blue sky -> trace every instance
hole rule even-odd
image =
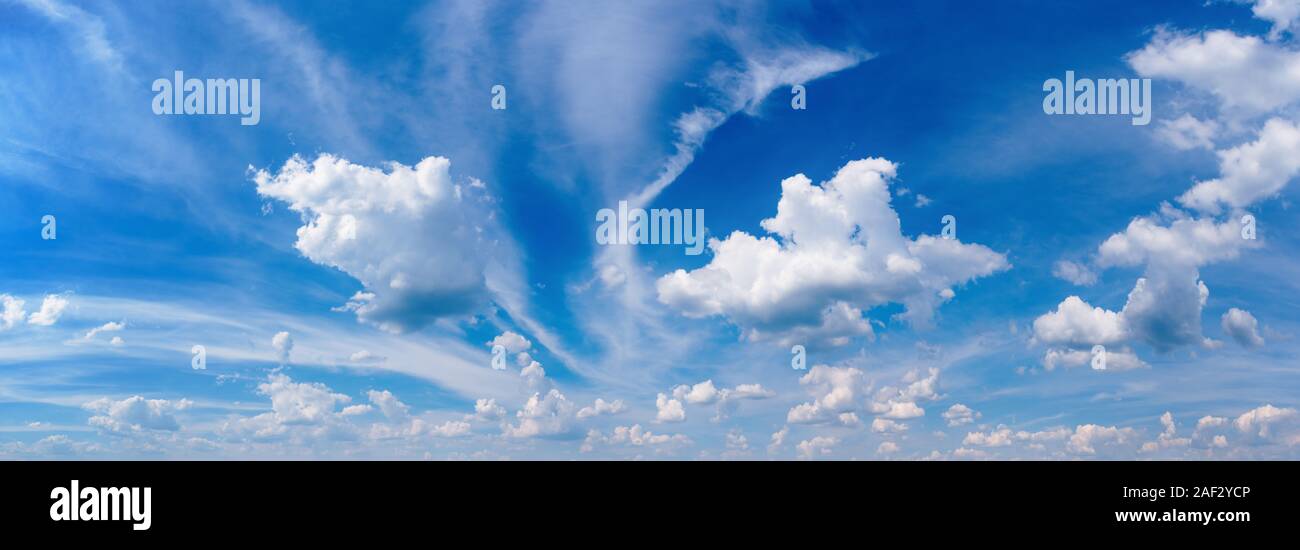
[[[321,6],[314,2],[85,3],[50,0],[0,1],[0,458],[37,458],[992,459],[1294,458],[1300,445],[1296,238],[1291,207],[1300,166],[1299,2],[802,2],[443,2]],[[700,256],[676,246],[601,245],[596,241],[597,212],[619,204],[703,211],[709,244]],[[1068,71],[1085,78],[1150,78],[1152,123],[1134,126],[1128,116],[1047,115],[1043,83]],[[260,122],[242,126],[237,115],[154,115],[152,83],[179,70],[193,78],[260,79]],[[1255,239],[1242,238],[1241,219],[1253,215]],[[505,86],[505,109],[492,108],[495,85]],[[803,86],[806,109],[791,108],[795,85]],[[796,344],[806,351],[806,369],[791,366]],[[947,215],[956,220],[955,240],[941,237]],[[43,238],[45,215],[55,216],[55,239]],[[1094,369],[1095,345],[1104,347],[1106,369]]]

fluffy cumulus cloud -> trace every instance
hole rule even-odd
[[[282,331],[275,334],[272,338],[271,344],[276,353],[278,361],[283,364],[288,362],[294,345],[293,337],[286,331]]]
[[[28,319],[29,324],[40,326],[50,326],[55,324],[60,318],[69,303],[66,297],[59,295],[47,295],[44,299],[39,310],[32,313]]]
[[[1192,447],[1207,453],[1221,453],[1225,456],[1249,456],[1251,452],[1269,448],[1292,448],[1300,445],[1300,414],[1296,409],[1265,404],[1256,408],[1248,410],[1235,417],[1205,416],[1198,420],[1190,438]]]
[[[626,406],[622,400],[606,401],[598,397],[592,406],[585,407],[579,410],[576,415],[578,419],[583,419],[598,416],[620,414],[626,410]]]
[[[1009,268],[1004,256],[985,247],[927,235],[911,239],[900,233],[899,218],[890,205],[889,183],[896,175],[897,165],[885,159],[872,158],[849,162],[829,181],[817,186],[802,174],[784,179],[776,216],[761,222],[769,236],[757,237],[741,231],[708,243],[714,255],[708,266],[689,271],[680,269],[657,281],[658,300],[691,317],[724,316],[742,329],[750,341],[773,340],[781,344],[826,342],[833,345],[846,343],[853,338],[872,338],[871,324],[862,313],[882,304],[899,303],[907,308],[903,317],[921,326],[929,322],[936,307],[953,296],[953,286]]]
[[[1035,337],[1040,341],[1049,344],[1064,344],[1085,346],[1114,344],[1128,339],[1128,329],[1121,314],[1098,307],[1093,307],[1076,296],[1070,296],[1058,305],[1056,310],[1038,317],[1033,324]]]
[[[1062,260],[1055,263],[1053,267],[1052,274],[1059,278],[1080,286],[1091,286],[1097,282],[1097,274],[1085,265],[1075,262],[1066,260]]]
[[[335,393],[321,383],[296,383],[285,374],[277,373],[270,375],[268,381],[258,385],[258,393],[270,397],[274,418],[278,423],[287,425],[300,424],[314,424],[322,421],[332,414],[337,406],[349,403],[351,398],[343,394]]]
[[[1273,26],[1269,34],[1270,38],[1276,39],[1284,32],[1294,32],[1300,22],[1300,0],[1253,0],[1252,12],[1257,17],[1272,22]]]
[[[1112,426],[1102,426],[1094,424],[1079,425],[1067,442],[1066,449],[1072,453],[1086,455],[1096,455],[1099,447],[1110,445],[1122,445],[1133,441],[1137,436],[1137,432],[1132,428],[1120,428]]]
[[[1148,453],[1155,452],[1165,449],[1187,447],[1191,442],[1190,438],[1176,436],[1178,432],[1176,423],[1171,412],[1166,411],[1159,419],[1163,430],[1158,434],[1157,439],[1143,444],[1141,450]]]
[[[982,414],[961,403],[953,404],[947,411],[942,414],[949,427],[954,427],[966,424],[970,424],[981,417]]]
[[[1264,340],[1259,333],[1257,320],[1250,312],[1236,308],[1231,308],[1221,316],[1221,326],[1224,332],[1241,345],[1247,347],[1258,347],[1264,345]]]
[[[1096,261],[1100,267],[1145,265],[1145,273],[1136,282],[1122,310],[1114,311],[1092,306],[1077,296],[1066,297],[1054,311],[1039,316],[1033,324],[1035,341],[1050,346],[1043,363],[1049,368],[1059,365],[1074,366],[1087,362],[1083,349],[1098,345],[1107,346],[1107,370],[1143,366],[1127,346],[1139,341],[1162,351],[1190,345],[1201,345],[1207,342],[1202,333],[1201,315],[1209,295],[1209,288],[1199,279],[1199,268],[1208,264],[1237,258],[1244,249],[1257,246],[1257,241],[1242,238],[1240,225],[1232,220],[1218,221],[1206,218],[1194,218],[1166,204],[1158,214],[1134,218],[1123,232],[1113,234],[1098,247]]]
[[[686,418],[685,410],[680,400],[672,398],[663,393],[659,393],[656,398],[656,422],[664,423],[683,422]]]
[[[348,439],[355,437],[355,428],[347,422],[349,418],[370,411],[368,406],[339,407],[348,405],[352,400],[349,396],[335,392],[323,384],[296,382],[286,374],[277,372],[269,375],[266,381],[258,384],[257,393],[270,399],[271,411],[248,417],[234,417],[222,424],[219,432],[229,440],[275,441],[291,437]]]
[[[717,388],[711,379],[692,385],[682,384],[673,388],[670,397],[666,394],[661,394],[662,398],[657,400],[657,407],[661,414],[656,419],[661,422],[673,422],[685,419],[685,405],[703,405],[716,404],[716,413],[712,420],[717,421],[728,417],[737,407],[737,403],[743,400],[758,400],[773,397],[776,393],[758,384],[740,384],[731,388]]]
[[[501,346],[509,353],[517,354],[526,351],[532,347],[532,343],[525,337],[512,331],[506,331],[492,339],[488,344],[491,347]]]
[[[1219,213],[1223,208],[1238,209],[1275,196],[1300,173],[1300,127],[1290,121],[1276,118],[1267,121],[1255,140],[1218,153],[1220,161],[1220,174],[1217,178],[1199,182],[1177,199],[1180,203],[1190,208],[1209,213]],[[1295,70],[1300,73],[1300,63]]]
[[[494,212],[478,181],[463,185],[452,181],[449,159],[429,156],[412,167],[393,162],[383,169],[359,165],[324,153],[311,162],[295,155],[276,172],[258,171],[253,176],[259,195],[284,201],[304,218],[294,246],[309,260],[339,269],[358,280],[365,288],[343,307],[356,313],[359,318],[395,332],[418,328],[442,317],[470,314],[486,303],[489,295],[486,270],[498,237]]]
[[[1213,94],[1227,110],[1254,113],[1268,112],[1300,99],[1300,52],[1253,36],[1242,36],[1228,30],[1215,30],[1201,33],[1158,32],[1154,39],[1142,49],[1128,55],[1128,62],[1141,76],[1175,80],[1191,88]]]
[[[1290,446],[1300,444],[1300,426],[1296,422],[1300,419],[1295,408],[1280,408],[1269,405],[1265,405],[1249,411],[1236,418],[1233,424],[1238,431],[1251,440],[1278,442]]]
[[[495,399],[489,398],[478,398],[475,404],[475,413],[471,416],[475,419],[485,421],[493,421],[503,419],[507,413],[506,409],[497,403]]]
[[[581,452],[591,452],[599,445],[642,447],[662,447],[673,448],[692,444],[692,440],[687,436],[680,434],[656,434],[644,428],[638,424],[631,426],[616,426],[609,435],[604,435],[598,430],[590,430],[580,449]]]
[[[1186,113],[1175,119],[1160,121],[1156,132],[1160,138],[1177,149],[1182,150],[1198,149],[1213,150],[1214,146],[1214,140],[1219,131],[1219,124],[1213,120],[1202,120]]]
[[[10,330],[18,324],[22,322],[25,317],[25,301],[7,294],[0,294],[0,306],[2,306],[2,310],[0,310],[0,330]]]
[[[799,442],[796,447],[798,455],[802,458],[811,459],[820,456],[829,455],[833,452],[834,448],[839,442],[838,438],[826,436],[815,436],[815,437]]]
[[[140,396],[133,396],[125,399],[116,401],[108,398],[103,398],[84,404],[82,408],[97,413],[87,421],[91,426],[114,433],[133,433],[153,430],[160,431],[176,431],[180,429],[180,425],[176,417],[176,413],[192,407],[192,402],[184,399],[173,401],[158,399],[146,399]]]
[[[1000,425],[988,431],[968,432],[962,441],[963,448],[979,447],[987,450],[982,456],[991,456],[987,453],[998,450],[1014,455],[1022,452],[1046,452],[1057,456],[1074,455],[1096,456],[1103,450],[1119,453],[1137,444],[1139,432],[1132,428],[1122,428],[1092,424],[1078,425],[1072,430],[1066,427],[1059,427],[1033,432],[1022,430],[1014,430],[1004,425]]]
[[[558,435],[566,433],[571,429],[575,406],[558,390],[552,389],[544,395],[535,393],[516,414],[517,423],[504,425],[502,431],[506,436],[516,438],[527,438]]]
[[[857,406],[863,390],[864,376],[861,370],[851,367],[834,367],[823,365],[816,365],[800,378],[800,384],[806,386],[815,397],[813,401],[797,405],[787,412],[787,422],[798,424],[825,422],[837,417],[838,413],[849,411]]]

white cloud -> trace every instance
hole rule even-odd
[[[1219,152],[1220,164],[1220,177],[1199,182],[1177,199],[1182,205],[1216,215],[1224,205],[1230,208],[1244,208],[1260,200],[1276,196],[1300,171],[1300,128],[1290,121],[1275,118],[1266,122],[1256,140]],[[1300,75],[1300,63],[1294,69]]]
[[[720,390],[723,400],[732,399],[763,399],[773,397],[775,392],[755,383],[756,384],[739,384],[733,388]]]
[[[711,379],[691,386],[681,385],[674,388],[672,392],[674,398],[689,404],[706,404],[714,402],[718,397],[720,393],[715,387]]]
[[[1122,314],[1097,307],[1093,307],[1076,296],[1069,296],[1059,304],[1056,310],[1038,317],[1033,324],[1035,338],[1040,342],[1051,345],[1060,344],[1080,346],[1111,345],[1124,341],[1130,336]]]
[[[816,436],[810,439],[802,441],[797,444],[797,450],[800,457],[807,458],[813,458],[820,455],[829,455],[833,450],[834,446],[840,442],[837,438],[825,436]]]
[[[497,404],[496,400],[491,398],[480,398],[476,400],[474,417],[479,420],[488,421],[498,420],[504,418],[507,413],[505,408]]]
[[[813,423],[829,421],[840,412],[846,412],[857,406],[864,379],[862,371],[851,367],[832,367],[824,365],[816,365],[800,378],[800,384],[806,386],[815,397],[814,401],[797,405],[787,412],[787,423]]]
[[[1293,408],[1279,408],[1267,404],[1244,413],[1235,419],[1233,424],[1239,432],[1261,440],[1277,440],[1289,445],[1295,445],[1300,444],[1300,429],[1296,422],[1298,418],[1297,410]]]
[[[438,437],[444,437],[449,438],[467,435],[471,432],[471,427],[468,422],[450,420],[429,429],[429,434]]]
[[[689,437],[681,434],[656,434],[643,428],[638,424],[631,426],[619,426],[614,428],[609,436],[604,436],[597,430],[590,430],[582,448],[585,453],[593,450],[595,444],[600,443],[611,445],[626,445],[636,447],[670,445],[688,445],[692,443]]]
[[[1253,0],[1252,13],[1258,18],[1272,22],[1273,26],[1269,34],[1270,39],[1276,39],[1284,32],[1294,32],[1300,19],[1300,0]]]
[[[953,427],[973,423],[976,419],[980,418],[982,414],[963,404],[958,403],[953,405],[941,415],[946,420],[949,427]]]
[[[11,329],[16,325],[22,322],[26,315],[24,309],[25,301],[6,294],[0,294],[0,301],[3,305],[3,311],[0,315],[0,330],[7,330]]]
[[[1191,439],[1176,437],[1177,432],[1177,428],[1171,412],[1166,411],[1159,419],[1163,429],[1155,441],[1144,443],[1141,449],[1144,452],[1153,452],[1163,449],[1178,447],[1186,447],[1191,443]]]
[[[1159,137],[1179,150],[1201,149],[1214,150],[1214,140],[1219,130],[1219,124],[1213,120],[1201,120],[1187,113],[1173,120],[1161,120],[1156,131]]]
[[[1209,289],[1199,278],[1199,266],[1238,257],[1243,248],[1257,246],[1254,241],[1241,239],[1239,226],[1231,220],[1218,223],[1210,219],[1194,219],[1166,204],[1157,215],[1134,218],[1123,232],[1112,235],[1098,247],[1097,262],[1101,267],[1146,265],[1144,276],[1137,280],[1123,309],[1118,312],[1093,307],[1076,296],[1067,297],[1056,309],[1035,319],[1035,339],[1043,344],[1081,348],[1099,344],[1109,347],[1141,340],[1162,352],[1186,345],[1200,345],[1206,342],[1201,330],[1201,312],[1208,298]],[[1129,360],[1127,347],[1108,349],[1108,368],[1136,368],[1144,365],[1134,357]],[[1050,368],[1055,364],[1078,365],[1082,358],[1077,350],[1059,349],[1048,353],[1044,363]]]
[[[1014,435],[1011,429],[1004,426],[999,427],[986,433],[982,432],[969,432],[963,439],[963,445],[968,445],[990,447],[998,447],[1010,445],[1014,439]]]
[[[410,407],[396,398],[390,391],[386,390],[381,391],[371,390],[367,394],[370,401],[379,408],[383,415],[390,420],[396,422],[403,422],[409,419]]]
[[[99,414],[91,417],[88,422],[92,426],[116,433],[139,432],[145,430],[177,431],[181,428],[175,416],[176,412],[188,409],[193,404],[188,400],[173,401],[157,399],[146,399],[140,396],[133,396],[119,401],[103,398],[84,404],[82,408]]]
[[[1161,31],[1142,49],[1127,55],[1128,62],[1141,76],[1176,80],[1187,86],[1214,94],[1228,110],[1255,113],[1271,111],[1300,99],[1300,52],[1250,36],[1241,36],[1227,30],[1214,30],[1199,34],[1184,34]]]
[[[1213,220],[1188,218],[1166,210],[1165,215],[1174,217],[1168,224],[1162,224],[1161,219],[1154,216],[1139,217],[1132,220],[1123,232],[1113,234],[1098,247],[1098,263],[1104,267],[1140,265],[1145,262],[1186,266],[1199,266],[1214,262],[1236,258],[1244,247],[1251,242],[1241,238],[1240,225],[1233,220],[1217,223]]]
[[[898,445],[891,441],[885,441],[880,444],[877,449],[877,454],[885,455],[897,453],[900,449]]]
[[[28,320],[29,324],[41,326],[50,326],[54,324],[58,321],[69,302],[65,297],[58,295],[46,295],[39,310],[31,314]]]
[[[294,344],[291,335],[286,331],[282,331],[275,334],[272,339],[272,347],[276,352],[278,360],[281,364],[288,363]]]
[[[324,421],[333,414],[336,406],[349,403],[351,399],[345,395],[333,392],[321,383],[303,383],[293,382],[289,376],[281,373],[272,373],[267,382],[259,384],[258,393],[270,397],[274,418],[278,423],[287,425],[302,424],[316,424]]]
[[[1082,264],[1066,260],[1061,260],[1056,262],[1053,266],[1052,274],[1057,277],[1079,286],[1090,286],[1096,283],[1098,279],[1097,274],[1086,266]]]
[[[568,432],[574,412],[574,405],[561,393],[557,389],[552,389],[543,396],[536,392],[516,414],[518,425],[503,425],[503,433],[509,437],[522,438],[557,435]]]
[[[1079,350],[1063,348],[1050,348],[1045,352],[1042,363],[1046,370],[1051,371],[1059,367],[1071,368],[1090,365],[1093,357],[1091,350]],[[1145,368],[1149,368],[1149,365],[1136,356],[1131,349],[1121,348],[1109,348],[1105,350],[1105,371],[1116,372]]]
[[[781,429],[771,434],[768,448],[768,452],[771,453],[780,449],[785,443],[785,441],[789,434],[789,427],[784,425]]]
[[[1255,317],[1247,311],[1236,308],[1231,308],[1221,316],[1221,324],[1223,331],[1231,337],[1241,345],[1247,347],[1258,347],[1264,345],[1264,340],[1258,332],[1258,323]]]
[[[83,340],[91,340],[99,333],[120,331],[125,328],[125,324],[120,322],[108,322],[100,326],[93,328],[86,333],[83,337]]]
[[[615,415],[626,411],[626,406],[622,400],[616,400],[608,402],[598,397],[592,406],[582,408],[577,413],[577,418],[581,419],[598,416],[607,415]]]
[[[343,270],[366,286],[343,307],[356,313],[361,320],[373,322],[395,333],[418,328],[442,317],[469,315],[488,301],[487,268],[499,241],[494,213],[487,198],[481,197],[477,186],[452,183],[449,159],[429,156],[413,167],[391,162],[385,170],[359,165],[324,153],[310,163],[295,155],[277,173],[259,170],[253,176],[259,195],[282,200],[303,216],[305,224],[298,229],[295,247],[311,261]]]
[[[531,348],[532,344],[528,339],[512,331],[506,331],[492,339],[488,344],[491,348],[500,345],[509,353],[520,353]]]
[[[899,433],[909,430],[909,425],[884,418],[874,418],[871,424],[871,431],[879,433]]]
[[[1097,451],[1096,447],[1104,445],[1117,445],[1126,443],[1134,439],[1137,434],[1136,430],[1129,428],[1123,428],[1100,426],[1095,424],[1079,425],[1065,447],[1070,452],[1077,454],[1096,455]]]
[[[376,355],[367,350],[363,349],[353,353],[349,356],[349,360],[355,363],[381,363],[387,360],[385,357]]]
[[[682,404],[680,400],[669,398],[665,393],[658,393],[656,400],[656,405],[657,411],[656,418],[656,422],[682,422],[687,418]]]
[[[878,403],[874,405],[878,408],[873,409],[873,412],[879,412],[884,418],[905,419],[917,418],[924,415],[924,409],[920,407],[913,402],[907,401],[889,401],[882,404]]]
[[[803,174],[784,179],[776,216],[762,221],[762,227],[774,236],[756,237],[740,231],[708,243],[715,255],[707,266],[691,271],[679,269],[657,281],[658,299],[690,317],[721,315],[742,328],[748,341],[772,340],[787,345],[796,337],[807,346],[822,340],[832,345],[847,343],[853,337],[871,337],[871,326],[861,311],[888,303],[902,303],[907,310],[903,317],[919,325],[928,325],[936,306],[951,297],[951,287],[1008,268],[1005,257],[985,247],[924,235],[911,240],[900,233],[898,217],[890,206],[888,183],[896,174],[896,165],[884,159],[872,158],[847,163],[829,182],[817,187]]]

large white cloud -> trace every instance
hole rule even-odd
[[[877,157],[846,163],[830,181],[818,186],[801,174],[784,180],[776,215],[761,222],[770,236],[756,237],[741,231],[708,243],[715,256],[707,266],[689,271],[680,269],[661,278],[657,284],[659,300],[691,317],[722,315],[743,329],[745,338],[754,341],[773,339],[781,344],[824,342],[841,345],[850,338],[871,335],[870,323],[861,312],[883,304],[900,302],[907,308],[903,317],[918,325],[928,324],[936,307],[952,297],[952,287],[1009,268],[1004,256],[983,246],[925,235],[912,239],[901,234],[898,216],[890,206],[889,182],[896,174],[896,164]]]
[[[1258,347],[1264,345],[1264,340],[1258,332],[1258,321],[1250,312],[1236,308],[1231,308],[1221,316],[1221,327],[1226,333],[1241,345],[1247,347]]]
[[[295,382],[285,374],[276,373],[270,375],[267,382],[259,384],[257,392],[270,398],[274,417],[278,423],[287,425],[300,424],[313,424],[321,422],[334,413],[336,407],[350,402],[351,398],[346,395],[333,392],[321,383],[303,383]]]
[[[56,323],[60,318],[63,312],[69,304],[68,298],[60,295],[47,295],[43,300],[39,310],[31,314],[28,320],[29,324],[41,326],[50,326]]]
[[[8,330],[22,322],[26,315],[24,309],[25,301],[7,294],[0,294],[0,305],[4,306],[0,315],[0,330]]]
[[[1043,363],[1050,368],[1056,365],[1074,366],[1086,362],[1079,349],[1095,345],[1122,346],[1116,350],[1108,350],[1108,371],[1146,366],[1126,348],[1131,343],[1142,342],[1162,351],[1184,346],[1206,344],[1201,327],[1201,313],[1208,300],[1209,289],[1199,278],[1199,268],[1208,264],[1237,258],[1244,249],[1258,246],[1258,241],[1242,238],[1240,225],[1232,220],[1217,221],[1209,218],[1196,218],[1165,204],[1159,213],[1133,219],[1124,231],[1112,235],[1097,248],[1096,263],[1102,267],[1145,265],[1144,275],[1136,281],[1121,311],[1112,311],[1090,305],[1077,296],[1066,297],[1055,310],[1037,318],[1034,323],[1035,340],[1056,348],[1049,350]]]
[[[1127,327],[1121,314],[1098,307],[1093,307],[1076,296],[1070,296],[1060,303],[1055,311],[1040,316],[1033,323],[1035,337],[1038,341],[1048,344],[1063,344],[1079,346],[1110,345],[1126,340],[1128,336]]]
[[[345,306],[363,319],[395,332],[418,328],[440,317],[472,314],[489,299],[486,273],[499,235],[492,205],[476,180],[464,185],[452,182],[449,159],[429,156],[412,167],[393,162],[383,169],[359,165],[325,153],[311,162],[295,155],[278,172],[258,171],[253,176],[259,194],[287,202],[291,209],[301,214],[305,224],[297,230],[296,248],[311,261],[338,268],[366,286]]]
[[[1267,121],[1255,140],[1218,153],[1220,160],[1220,177],[1200,182],[1178,198],[1181,204],[1204,212],[1218,213],[1223,205],[1233,209],[1248,207],[1258,201],[1276,196],[1286,185],[1300,173],[1300,127],[1288,120],[1276,118]],[[1300,74],[1300,64],[1294,69]]]
[[[1300,52],[1253,36],[1242,36],[1228,30],[1214,30],[1199,34],[1185,34],[1166,31],[1160,32],[1143,49],[1130,53],[1126,60],[1141,76],[1176,80],[1190,87],[1214,94],[1227,110],[1255,113],[1271,111],[1300,99]]]
[[[1257,17],[1272,22],[1273,26],[1270,32],[1270,38],[1276,38],[1284,32],[1294,32],[1300,20],[1300,0],[1253,0],[1252,13]]]
[[[177,431],[181,428],[175,415],[178,411],[186,410],[192,406],[192,402],[185,399],[174,401],[158,399],[146,399],[140,396],[133,396],[122,400],[115,401],[108,398],[103,398],[84,404],[83,409],[99,413],[89,419],[89,424],[98,428],[117,433],[126,433],[150,430]]]
[[[827,422],[835,418],[838,413],[850,411],[858,406],[864,389],[864,374],[860,369],[849,367],[834,367],[823,365],[816,365],[800,378],[800,384],[806,386],[815,397],[813,401],[798,405],[790,409],[787,414],[787,422],[797,424]]]
[[[516,438],[527,438],[558,435],[568,432],[571,428],[575,407],[562,393],[555,389],[551,389],[544,395],[536,392],[515,415],[519,423],[503,425],[502,430],[506,436]]]

